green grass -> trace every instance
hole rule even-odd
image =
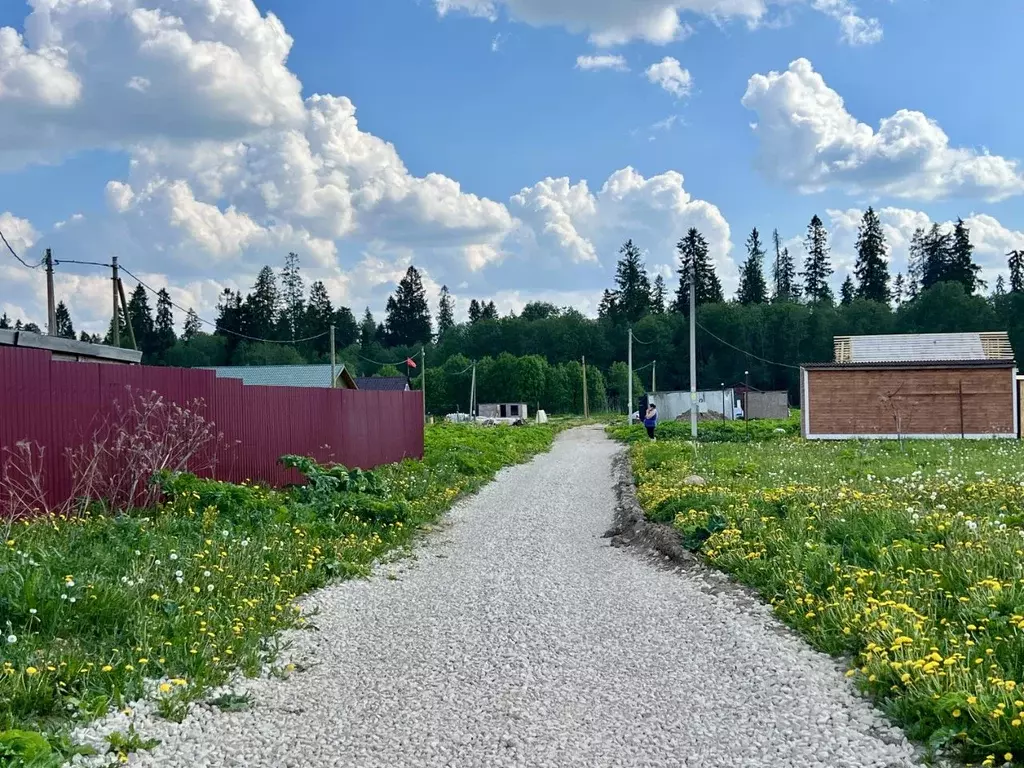
[[[524,461],[549,447],[556,428],[543,426],[479,428],[446,424],[427,428],[425,459],[383,468],[355,482],[338,483],[338,474],[308,466],[309,485],[281,492],[252,485],[232,485],[182,476],[164,479],[167,502],[157,509],[137,510],[115,517],[48,518],[15,525],[0,547],[0,732],[44,732],[58,748],[43,755],[32,737],[0,739],[0,754],[13,766],[34,748],[38,765],[55,765],[66,751],[62,737],[73,724],[95,718],[147,694],[157,699],[164,715],[180,720],[191,702],[239,671],[251,676],[275,661],[280,630],[305,626],[307,620],[293,604],[298,597],[335,579],[366,575],[375,559],[406,544],[460,498],[489,481],[500,468]],[[129,739],[116,750],[140,747]]]
[[[640,501],[651,518],[675,525],[685,545],[701,553],[707,562],[758,590],[782,619],[821,650],[851,659],[850,675],[911,736],[935,751],[945,750],[989,766],[1024,759],[1024,513],[1024,447],[1019,442],[909,441],[903,450],[896,442],[811,443],[788,438],[769,442],[693,444],[683,440],[638,441],[631,452]],[[682,480],[694,472],[707,480],[707,486],[687,486]]]

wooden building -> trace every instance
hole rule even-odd
[[[142,352],[122,348],[47,335],[21,330],[0,329],[0,347],[16,347],[26,349],[35,349],[49,351],[53,360],[65,362],[89,362],[122,365],[137,365],[141,363]]]
[[[801,367],[802,434],[805,438],[822,440],[924,438],[1017,438],[1020,430],[1018,377],[1014,356],[1006,332],[937,334],[835,337],[835,360],[828,363],[806,364]]]

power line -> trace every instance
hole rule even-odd
[[[266,339],[247,335],[227,328],[219,327],[215,323],[198,316],[193,309],[187,309],[170,300],[171,305],[181,311],[195,316],[199,321],[220,331],[250,341],[281,344],[295,344],[315,340],[328,335],[329,330],[316,335],[299,339],[285,340]],[[119,269],[134,279],[142,286],[154,294],[160,294],[154,289],[129,270],[123,266],[119,265]]]
[[[766,359],[758,356],[748,351],[735,346],[714,334],[705,327],[699,323],[695,325],[713,338],[725,345],[754,359],[764,363],[794,370],[800,370],[799,366],[795,366]]]
[[[40,261],[38,264],[34,265],[29,264],[16,253],[3,234],[0,230],[0,239],[14,257],[25,267],[31,269],[37,269],[45,263],[45,259]]]
[[[54,259],[54,265],[69,264],[95,266],[107,268],[112,268],[112,264],[107,264],[96,262],[64,259],[58,260]]]

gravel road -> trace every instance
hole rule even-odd
[[[730,590],[713,590],[699,571],[658,567],[634,550],[612,548],[602,535],[612,524],[616,501],[611,470],[617,447],[595,429],[564,433],[550,453],[504,473],[480,494],[460,505],[417,550],[415,559],[382,568],[374,579],[337,584],[310,597],[319,631],[294,633],[296,652],[314,665],[285,679],[246,680],[236,688],[252,692],[253,705],[235,714],[198,706],[180,726],[143,714],[139,732],[163,740],[154,751],[133,756],[132,766],[240,766],[453,767],[708,767],[891,768],[916,765],[913,748],[852,690],[834,662],[781,630],[764,606],[752,606]]]

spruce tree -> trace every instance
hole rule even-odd
[[[431,320],[428,302],[419,271],[414,266],[410,266],[405,275],[399,283],[394,294],[389,298],[386,307],[386,327],[388,340],[392,346],[410,346],[428,343],[431,339]]]
[[[374,317],[369,307],[366,307],[364,315],[360,325],[360,332],[359,341],[364,354],[370,349],[377,339],[378,326]]]
[[[890,279],[887,261],[887,248],[884,234],[880,220],[871,206],[864,214],[860,227],[856,244],[857,256],[855,271],[858,283],[855,294],[860,298],[887,304],[890,299],[889,283]]]
[[[154,328],[154,340],[153,344],[155,357],[158,361],[163,362],[165,354],[174,346],[177,340],[174,328],[173,310],[170,296],[166,289],[161,289],[157,295],[157,304]]]
[[[11,324],[10,319],[5,311],[0,317],[0,329],[6,330],[11,328]]]
[[[763,262],[765,254],[758,230],[754,227],[746,243],[748,257],[741,269],[740,284],[737,299],[739,303],[745,305],[766,303],[767,299],[767,288],[763,272]]]
[[[669,311],[679,313],[689,313],[689,288],[691,277],[691,271],[694,271],[695,301],[696,306],[723,302],[724,298],[721,284],[717,276],[714,265],[709,256],[708,243],[696,228],[690,228],[684,238],[678,243],[677,248],[680,256],[679,283],[675,299]]]
[[[921,292],[924,272],[926,235],[923,228],[917,228],[913,234],[909,248],[907,271],[907,284],[906,289],[908,301],[916,299]]]
[[[617,264],[615,281],[619,308],[626,322],[634,323],[651,312],[651,285],[640,249],[629,239],[620,250],[621,257]]]
[[[653,284],[651,296],[651,311],[656,314],[664,314],[666,305],[666,288],[664,279],[662,275],[658,274],[655,279]]]
[[[937,223],[932,225],[931,229],[921,240],[921,281],[920,285],[922,292],[948,279],[950,272],[950,263],[952,259],[953,239],[951,234],[943,231]]]
[[[794,262],[787,248],[782,247],[779,233],[776,228],[773,232],[773,242],[775,253],[775,257],[772,269],[773,292],[772,299],[775,302],[799,301],[800,290],[796,280],[796,271]]]
[[[833,271],[829,257],[830,248],[828,242],[828,234],[820,218],[814,214],[809,226],[805,244],[807,255],[805,263],[805,270],[802,274],[804,281],[804,292],[809,302],[833,302],[834,296],[829,283]]]
[[[286,258],[284,267],[282,272],[281,311],[278,324],[278,336],[280,340],[293,340],[298,338],[305,309],[305,287],[300,273],[299,256],[292,251]]]
[[[245,333],[250,336],[261,339],[275,339],[278,326],[281,301],[276,275],[269,266],[264,266],[259,272],[251,293],[246,298],[244,303]]]
[[[998,274],[993,291],[993,295],[997,297],[1002,296],[1006,294],[1006,282],[1003,274]]]
[[[981,267],[975,263],[973,257],[974,247],[970,239],[970,230],[966,226],[962,219],[958,218],[954,228],[949,261],[944,279],[961,283],[968,295],[973,295],[983,284],[979,276]]]
[[[852,278],[848,274],[842,285],[840,294],[842,306],[849,306],[853,301],[856,295],[856,290]]]
[[[300,335],[305,338],[318,337],[311,340],[306,347],[306,351],[315,357],[323,359],[329,356],[330,348],[330,328],[334,325],[335,311],[325,285],[322,281],[315,281],[310,288],[309,299],[305,307],[302,322],[299,329]],[[337,348],[339,344],[336,331],[335,343]]]
[[[447,285],[443,285],[440,292],[438,315],[438,337],[440,338],[455,326],[455,319],[454,314],[455,310],[454,301],[448,289]]]
[[[133,292],[128,302],[128,316],[135,338],[137,349],[143,352],[148,363],[156,360],[156,351],[154,341],[155,326],[146,290],[140,283]]]
[[[1012,293],[1024,293],[1024,249],[1011,251],[1008,255],[1009,278],[1009,288]]]
[[[482,309],[480,303],[476,299],[472,299],[469,306],[468,313],[468,317],[470,324],[474,324],[480,321],[482,314]]]
[[[902,305],[905,293],[905,287],[904,278],[902,273],[897,273],[897,274],[893,282],[892,299],[898,308]]]
[[[58,337],[75,340],[76,336],[69,310],[64,301],[59,301],[56,307],[55,314],[56,326],[55,330]]]
[[[498,312],[493,300],[482,306],[480,320],[498,320]]]
[[[360,328],[351,309],[347,307],[343,306],[338,308],[335,312],[333,320],[336,330],[336,344],[338,348],[343,349],[355,343],[359,340]]]
[[[614,320],[618,319],[618,309],[617,296],[615,292],[605,289],[598,307],[598,318]]]
[[[201,331],[201,322],[197,314],[191,307],[187,314],[183,329],[183,340],[187,342],[195,338]]]

